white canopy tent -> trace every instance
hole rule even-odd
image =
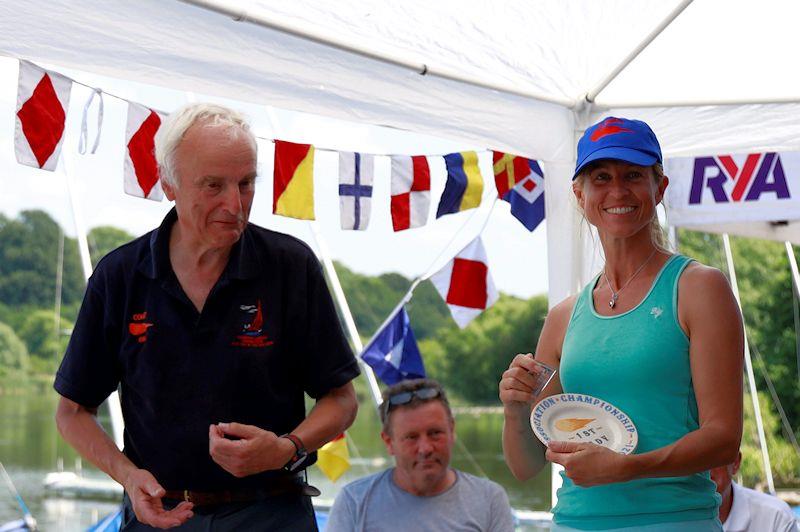
[[[577,290],[598,267],[595,248],[572,205],[570,184],[577,140],[587,126],[609,114],[644,119],[656,130],[666,157],[761,151],[800,151],[800,71],[791,63],[800,46],[795,24],[800,18],[800,5],[789,0],[739,1],[577,0],[470,2],[452,0],[396,2],[296,0],[292,2],[215,0],[108,0],[15,2],[0,2],[0,53],[45,64],[184,90],[440,136],[535,158],[543,163],[546,179],[549,291],[551,305]],[[700,228],[800,243],[800,225],[791,221],[779,226],[762,223]]]
[[[597,266],[571,203],[570,183],[576,141],[585,127],[607,114],[648,120],[660,138],[665,156],[788,150],[800,150],[800,71],[790,67],[793,52],[800,51],[800,36],[793,25],[800,17],[800,7],[790,0],[757,2],[712,0],[669,2],[655,0],[499,2],[420,1],[379,3],[360,0],[279,2],[266,0],[136,1],[109,0],[16,2],[0,1],[0,54],[125,79],[463,140],[540,159],[546,172],[549,288],[550,302],[557,302],[580,286]],[[794,224],[775,228],[766,223],[725,228],[729,231],[800,242],[800,232]]]

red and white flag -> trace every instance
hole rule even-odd
[[[436,289],[444,299],[454,319],[460,328],[464,328],[484,310],[492,306],[498,298],[498,294],[488,268],[488,260],[481,239],[477,237],[454,257],[449,263],[430,278]]]
[[[18,163],[51,171],[55,171],[63,140],[63,136],[72,83],[70,79],[54,72],[48,71],[25,61],[19,61],[19,79],[16,114],[15,143],[15,153]]]
[[[124,192],[130,195],[157,201],[162,201],[163,193],[159,178],[154,149],[154,137],[160,126],[162,120],[158,113],[148,108],[129,101],[126,131],[126,149],[124,165]]]
[[[391,161],[391,213],[394,232],[426,225],[430,208],[430,171],[426,156],[392,156]]]

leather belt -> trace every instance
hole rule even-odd
[[[190,490],[166,490],[164,498],[175,500],[192,502],[196,506],[205,506],[234,503],[252,502],[282,495],[295,495],[318,496],[321,492],[316,488],[305,483],[302,476],[297,475],[289,477],[277,477],[269,481],[269,485],[261,488],[244,488],[206,492]]]

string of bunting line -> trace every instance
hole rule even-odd
[[[477,208],[483,195],[484,183],[478,164],[478,152],[466,151],[442,155],[386,155],[339,151],[339,200],[342,230],[366,230],[370,221],[375,162],[377,155],[391,158],[391,175],[389,204],[393,230],[398,232],[426,225],[431,205],[431,175],[428,157],[443,157],[446,169],[445,187],[436,209],[436,218]],[[20,59],[15,128],[15,152],[18,163],[50,171],[55,171],[62,146],[72,83],[79,83],[66,76]],[[447,304],[455,321],[463,328],[498,298],[489,270],[486,253],[479,235],[430,279]],[[167,114],[111,94],[128,103],[123,170],[123,189],[126,194],[154,201],[163,200],[154,151],[154,137]],[[314,168],[315,146],[275,139],[272,214],[305,220],[314,220]],[[360,354],[386,384],[426,374],[404,306],[421,277]],[[493,173],[498,198],[510,203],[512,213],[530,232],[544,219],[544,173],[536,160],[492,150]],[[102,90],[81,83],[94,91],[84,108],[81,136],[81,152],[87,137],[87,112],[95,97],[99,95],[98,130],[92,154],[97,147],[102,119]]]

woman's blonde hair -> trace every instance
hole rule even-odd
[[[667,234],[665,230],[659,222],[657,214],[654,209],[653,217],[650,224],[650,231],[651,241],[657,249],[664,251],[670,251],[670,246]],[[655,163],[651,167],[656,184],[660,184],[665,177],[664,170],[661,163]],[[584,180],[591,170],[594,165],[590,164],[585,167],[577,177],[576,175],[575,182],[582,187]],[[585,214],[579,204],[578,207],[585,220]]]

